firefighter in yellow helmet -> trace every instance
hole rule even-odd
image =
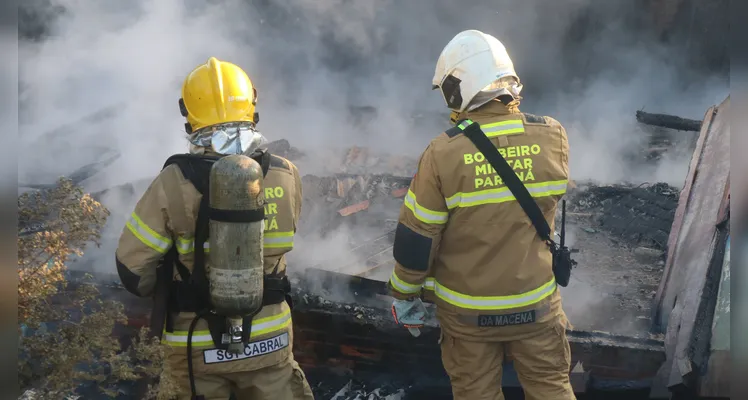
[[[244,70],[233,64],[210,57],[208,62],[195,68],[184,81],[179,105],[190,141],[190,153],[173,155],[139,201],[124,228],[116,252],[117,269],[124,287],[135,295],[155,298],[152,327],[162,334],[162,341],[173,347],[164,372],[180,386],[179,399],[228,399],[232,392],[236,399],[314,399],[311,390],[292,353],[292,323],[285,254],[291,250],[302,201],[300,177],[297,168],[289,160],[268,153],[262,146],[267,140],[255,129],[259,117],[255,111],[257,92]],[[212,165],[223,157],[237,154],[249,156],[260,165],[264,176],[264,233],[263,258],[259,258],[257,268],[264,271],[262,300],[259,311],[254,317],[240,320],[247,333],[243,352],[231,353],[224,344],[229,336],[225,318],[210,313],[206,265],[210,260],[207,216],[214,212],[206,200],[209,193],[209,178]]]
[[[389,283],[394,300],[392,310],[396,321],[417,335],[427,313],[418,295],[437,304],[436,316],[441,326],[440,344],[443,364],[450,378],[454,399],[504,399],[501,389],[502,362],[512,359],[527,400],[575,399],[569,380],[570,350],[566,335],[568,325],[554,275],[550,245],[540,238],[528,216],[500,177],[473,143],[466,130],[479,128],[487,137],[486,144],[495,146],[533,197],[552,230],[558,202],[565,192],[569,177],[567,136],[564,127],[554,118],[523,113],[518,108],[522,86],[504,46],[494,37],[475,30],[467,30],[456,35],[442,51],[436,67],[432,88],[440,90],[456,122],[455,126],[433,139],[422,155],[400,213],[393,249],[396,264]]]

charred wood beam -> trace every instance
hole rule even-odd
[[[349,306],[316,296],[305,296],[300,291],[294,312],[295,329],[298,343],[294,345],[301,361],[308,366],[323,366],[329,363],[353,370],[381,369],[390,372],[401,367],[400,375],[430,367],[429,375],[436,377],[442,375],[438,344],[439,329],[436,321],[430,320],[422,330],[422,335],[416,339],[394,323],[389,312],[385,283],[355,276],[308,269],[304,277],[295,284],[301,288],[313,283],[320,292],[350,291]],[[579,362],[589,376],[620,383],[622,388],[634,382],[644,382],[655,376],[665,357],[663,340],[622,336],[603,332],[567,331],[573,355],[573,365]]]
[[[664,114],[649,113],[642,111],[636,111],[636,118],[638,122],[648,125],[657,126],[682,131],[692,131],[696,132],[700,131],[702,121],[690,119]]]
[[[366,175],[346,173],[337,173],[333,175],[339,179],[353,178],[355,179],[363,176],[376,179],[377,178],[382,181],[394,183],[400,185],[409,186],[412,180],[412,177],[407,177],[390,174],[374,174]]]
[[[294,309],[295,338],[294,349],[298,362],[306,368],[327,368],[333,365],[352,373],[367,372],[385,373],[420,381],[422,375],[429,376],[430,384],[437,386],[447,385],[448,381],[441,365],[440,352],[438,344],[439,328],[431,321],[422,330],[420,338],[413,338],[403,329],[394,323],[386,307],[370,307],[359,305],[346,308],[332,302],[313,303],[299,299]],[[572,351],[572,366],[580,362],[587,377],[611,382],[608,386],[613,389],[617,381],[620,389],[629,388],[633,381],[643,386],[654,376],[665,358],[663,341],[659,340],[619,336],[602,332],[568,331],[568,336]],[[584,391],[584,387],[579,387],[576,391]]]
[[[293,292],[294,352],[296,359],[304,368],[359,372],[378,372],[391,376],[408,377],[424,386],[449,387],[449,381],[442,367],[438,342],[439,328],[435,320],[427,320],[419,338],[414,338],[405,330],[395,324],[388,309],[391,298],[383,296],[386,292],[385,283],[364,278],[318,270],[309,269],[301,277],[292,279],[295,287]],[[665,359],[663,340],[620,336],[603,332],[567,331],[572,351],[572,366],[582,365],[585,377],[619,383],[621,388],[627,388],[634,382],[645,382],[654,376]],[[148,325],[151,300],[134,297],[116,283],[99,285],[103,297],[124,302],[130,321],[115,332],[121,336],[134,334],[139,327]],[[580,382],[577,391],[584,391],[584,382]]]

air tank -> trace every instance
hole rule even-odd
[[[261,166],[251,158],[243,155],[228,155],[216,161],[210,171],[209,251],[206,255],[206,264],[211,298],[215,313],[229,317],[241,317],[253,315],[262,307],[264,267],[263,257],[264,213],[263,175]]]

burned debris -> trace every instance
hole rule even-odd
[[[647,331],[652,300],[660,280],[667,239],[677,203],[679,190],[664,183],[636,185],[629,184],[601,185],[590,182],[572,182],[566,197],[568,214],[567,221],[571,247],[580,250],[574,257],[581,263],[572,277],[574,290],[563,292],[570,319],[580,329],[603,330],[619,334],[648,336]],[[350,276],[386,281],[393,265],[392,252],[393,232],[413,171],[387,170],[387,159],[363,148],[352,148],[343,157],[338,171],[324,177],[309,175],[303,177],[305,213],[301,220],[300,235],[327,235],[345,229],[349,256],[312,266]],[[378,313],[387,307],[386,302],[370,304],[365,308],[359,303],[346,309],[345,302],[334,298],[335,290],[307,286],[303,305],[335,313],[340,312],[360,322],[365,321],[371,326],[380,326],[388,317],[387,313]],[[400,160],[400,165],[415,165],[416,159]],[[386,292],[374,292],[369,298],[382,297]],[[374,167],[376,173],[366,171],[366,166]],[[616,316],[622,322],[610,321],[610,316]]]
[[[270,153],[289,159],[297,159],[303,156],[303,153],[298,149],[291,146],[287,139],[281,139],[272,142],[267,145],[267,149]]]
[[[590,217],[590,222],[595,226],[611,233],[620,239],[622,243],[632,247],[642,246],[664,251],[677,206],[679,190],[665,183],[657,183],[652,185],[644,184],[639,185],[621,184],[606,186],[597,186],[590,184],[581,185],[569,193],[569,204],[568,209],[572,216]]]
[[[684,118],[672,115],[649,113],[640,110],[636,112],[636,118],[638,122],[649,125],[682,131],[689,131],[698,132],[700,129],[702,121]]]
[[[701,125],[701,121],[671,115],[648,113],[640,110],[636,112],[636,119],[640,124],[640,128],[647,138],[637,153],[644,155],[644,161],[649,162],[659,160],[666,154],[673,153],[677,154],[682,153],[690,154],[695,147],[698,134]]]
[[[324,265],[313,265],[304,260],[289,262],[293,290],[295,338],[294,351],[298,361],[311,375],[323,373],[325,382],[331,381],[330,368],[341,372],[335,384],[315,385],[315,392],[327,398],[341,394],[340,398],[397,399],[403,394],[385,385],[373,385],[349,378],[365,371],[390,372],[398,364],[404,377],[417,365],[432,365],[430,386],[449,386],[439,363],[436,343],[438,324],[431,314],[423,336],[416,344],[392,322],[385,283],[393,265],[392,246],[395,224],[417,164],[416,158],[380,154],[363,147],[352,147],[330,163],[338,169],[322,176],[307,174],[302,177],[304,210],[298,231],[299,241],[312,236],[325,237],[343,229],[349,229],[347,249],[354,257],[343,261],[335,259]],[[574,273],[571,290],[562,292],[568,316],[578,330],[569,334],[576,362],[582,363],[587,370],[597,368],[602,379],[611,371],[615,375],[628,376],[622,363],[637,361],[639,375],[653,375],[662,360],[662,338],[646,334],[652,300],[662,272],[661,260],[677,204],[679,190],[663,183],[640,185],[599,185],[589,182],[571,183],[567,198],[569,232],[577,237],[569,244],[580,251],[575,257],[581,263]],[[116,285],[102,285],[100,290],[108,296],[125,299],[132,327],[147,325],[148,304],[131,299]],[[267,144],[270,151],[294,161],[304,159],[305,154],[285,139]],[[97,193],[98,198],[120,189],[132,194],[137,189],[132,184]],[[408,389],[409,382],[396,385]],[[600,330],[611,331],[607,334],[591,332]],[[611,316],[625,324],[615,324]],[[580,293],[587,297],[577,299]]]

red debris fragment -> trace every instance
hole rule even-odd
[[[392,190],[391,195],[396,198],[404,197],[407,193],[409,188],[405,187],[406,188],[401,188]]]
[[[368,209],[370,204],[369,200],[364,200],[364,201],[348,206],[342,209],[338,210],[338,213],[342,216],[348,216],[357,212]]]

